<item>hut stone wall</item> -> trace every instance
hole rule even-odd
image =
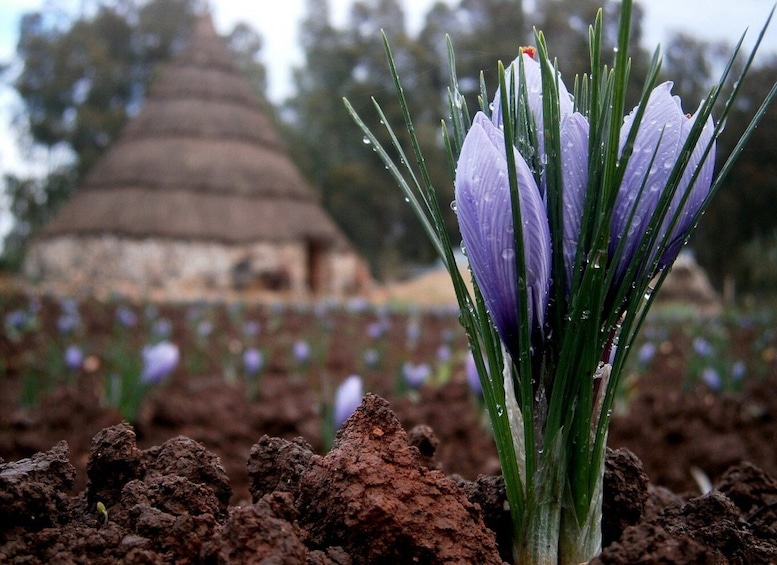
[[[241,245],[235,245],[198,241],[168,241],[151,238],[130,239],[109,235],[90,236],[63,236],[37,242],[30,248],[25,265],[25,275],[34,280],[42,280],[75,288],[112,289],[129,288],[138,292],[163,291],[169,293],[186,293],[196,289],[215,291],[274,291],[300,298],[316,295],[343,296],[355,291],[358,280],[363,280],[365,268],[361,260],[353,253],[327,249],[321,251],[319,257],[310,257],[311,246],[298,242],[259,242]]]

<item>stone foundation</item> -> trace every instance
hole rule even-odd
[[[273,291],[302,298],[317,295],[342,296],[363,290],[369,277],[361,260],[353,253],[336,251],[307,243],[256,243],[248,245],[229,245],[211,242],[179,241],[150,239],[131,240],[106,235],[82,237],[59,237],[34,242],[29,249],[24,267],[25,276],[44,283],[61,284],[72,289],[129,289],[142,293],[157,291],[195,293],[199,289],[208,293],[223,291]]]

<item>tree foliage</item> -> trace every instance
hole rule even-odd
[[[354,0],[344,26],[333,23],[329,0],[308,0],[299,36],[305,60],[294,72],[294,94],[277,109],[291,155],[320,194],[321,202],[380,277],[399,275],[405,265],[430,262],[435,256],[411,210],[343,107],[342,98],[347,97],[362,116],[374,116],[371,97],[378,99],[393,126],[402,122],[380,37],[382,29],[389,38],[430,174],[446,209],[453,196],[453,184],[440,143],[441,118],[447,117],[448,60],[446,35],[455,47],[460,84],[472,111],[476,110],[481,71],[492,95],[497,81],[497,61],[512,62],[519,46],[533,43],[533,29],[542,29],[562,72],[567,77],[588,71],[588,28],[602,0],[463,0],[433,4],[418,30],[408,28],[401,0]],[[73,171],[57,170],[46,180],[6,178],[6,192],[20,203],[13,208],[18,227],[9,239],[14,249],[50,212],[31,214],[30,209],[53,207],[62,200],[63,183],[74,182],[86,172],[143,104],[145,89],[157,65],[179,49],[192,22],[204,6],[203,0],[87,0],[78,18],[31,12],[22,21],[18,55],[23,67],[15,85],[24,102],[23,127],[34,144],[48,149],[65,148],[74,156]],[[718,284],[729,274],[747,283],[757,242],[773,240],[777,219],[777,147],[767,137],[777,124],[777,111],[772,108],[691,241],[698,258]],[[689,35],[677,35],[664,47],[664,76],[673,80],[686,112],[693,112],[730,51],[726,44],[702,42]],[[775,58],[763,61],[747,80],[739,103],[719,141],[719,155],[726,155],[777,74]],[[246,24],[238,24],[227,39],[250,82],[262,96],[266,88],[265,68],[258,60],[262,45],[261,37]],[[635,100],[651,54],[639,48],[643,12],[637,6],[634,16],[630,98]],[[619,1],[605,1],[605,50],[615,45]],[[455,215],[451,210],[445,218],[454,239],[458,239]]]

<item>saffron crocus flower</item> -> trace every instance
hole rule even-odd
[[[137,317],[133,310],[127,306],[121,305],[116,310],[116,318],[122,326],[127,328],[136,326],[137,321]]]
[[[718,392],[723,389],[723,383],[720,375],[717,370],[711,367],[706,367],[702,372],[702,379],[705,384],[712,390]]]
[[[510,351],[515,353],[520,325],[518,309],[518,278],[516,270],[514,229],[504,137],[503,132],[482,113],[478,113],[464,141],[458,163],[455,186],[458,219],[464,245],[474,277],[480,288],[492,319],[503,341]],[[529,298],[528,313],[530,327],[539,329],[543,326],[550,281],[551,251],[549,227],[544,205],[533,175],[523,158],[513,149],[516,168],[523,225],[523,242],[526,278]]]
[[[80,369],[83,363],[84,357],[82,350],[76,345],[70,345],[66,350],[64,355],[65,363],[66,367],[70,370],[74,371]]]
[[[413,389],[418,389],[426,382],[431,375],[432,371],[428,364],[424,363],[415,364],[411,362],[407,362],[403,364],[402,372],[402,376],[406,384]]]
[[[657,351],[657,347],[655,343],[651,342],[645,342],[640,348],[637,355],[637,358],[640,364],[645,365],[649,364],[654,358]]]
[[[140,379],[143,384],[155,384],[167,377],[177,366],[180,356],[178,347],[174,344],[168,341],[163,341],[154,345],[146,346],[142,349],[143,364],[143,368]]]
[[[335,394],[334,405],[333,421],[335,428],[340,428],[361,403],[362,399],[364,395],[362,379],[357,375],[351,375],[342,382],[338,387]]]
[[[518,99],[520,82],[512,77],[513,69],[517,72],[523,67],[529,109],[534,118],[540,157],[542,163],[544,152],[544,134],[545,126],[543,116],[542,83],[542,76],[540,64],[537,60],[537,50],[532,47],[524,47],[518,56],[506,71],[505,80],[507,85],[512,83],[515,93],[516,99]],[[559,109],[562,120],[567,115],[573,113],[573,103],[572,98],[564,83],[559,75],[557,82],[559,93]],[[503,119],[501,104],[501,94],[498,89],[493,103],[492,120],[497,126],[501,126]]]
[[[556,82],[558,90],[559,116],[559,134],[561,154],[562,188],[563,248],[566,280],[565,287],[568,295],[571,287],[572,273],[577,251],[586,189],[588,181],[588,163],[589,123],[581,113],[575,112],[572,98],[559,74]],[[538,145],[535,149],[538,154],[539,167],[544,168],[547,163],[544,140],[546,126],[543,117],[542,73],[535,49],[528,47],[522,49],[520,55],[506,72],[506,81],[510,81],[513,69],[519,71],[521,60],[526,87],[528,108],[534,120]],[[493,103],[492,120],[495,125],[502,127],[503,119],[500,91],[498,89]],[[534,171],[541,181],[538,187],[545,200],[546,191],[546,175],[539,171]],[[519,81],[512,80],[517,99],[519,92]]]
[[[263,366],[264,362],[264,357],[259,349],[253,348],[247,348],[243,354],[243,363],[246,374],[250,377],[252,377],[259,373]]]
[[[483,396],[483,391],[474,357],[471,351],[467,355],[465,361],[465,377],[470,389],[476,396],[481,397]]]
[[[298,363],[303,364],[307,363],[310,357],[311,353],[311,348],[307,341],[299,340],[294,343],[293,348],[293,355],[295,359]]]
[[[714,348],[705,338],[696,336],[692,342],[692,346],[697,355],[703,357],[707,357],[711,356],[714,352]]]
[[[683,113],[679,98],[671,95],[672,82],[665,82],[654,89],[649,98],[634,143],[634,150],[626,169],[613,212],[611,228],[610,257],[614,257],[619,244],[623,250],[617,259],[616,280],[622,281],[639,250],[662,196],[666,191],[670,177],[696,119],[696,114],[692,116]],[[634,278],[651,277],[675,260],[684,242],[696,214],[709,194],[713,177],[714,161],[714,144],[705,159],[704,152],[712,140],[714,124],[709,116],[673,196],[669,209],[660,226],[654,245],[650,246],[644,258],[637,258],[642,266],[633,273]],[[636,108],[625,120],[621,133],[621,148],[625,143],[633,124]],[[672,227],[660,257],[656,257],[657,248]],[[658,262],[655,270],[647,271],[656,258]],[[671,226],[676,215],[678,220]]]

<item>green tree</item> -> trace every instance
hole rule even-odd
[[[328,2],[310,1],[307,5],[307,15],[302,25],[302,45],[305,55],[305,66],[295,71],[296,94],[286,104],[290,150],[311,181],[320,191],[323,205],[371,265],[376,276],[394,275],[404,261],[428,262],[435,256],[416,219],[369,146],[365,142],[346,111],[342,101],[345,96],[367,115],[373,116],[371,96],[381,101],[390,123],[399,123],[401,116],[388,70],[380,32],[384,29],[397,56],[400,73],[414,84],[406,91],[414,116],[420,113],[435,117],[434,133],[439,131],[439,95],[427,89],[414,54],[418,44],[407,34],[400,2],[396,0],[374,0],[354,3],[347,27],[338,30],[331,22]],[[428,122],[422,120],[417,124],[424,139],[430,139]],[[441,153],[439,163],[445,164]],[[372,125],[378,128],[377,118]]]
[[[772,239],[777,227],[777,147],[774,143],[772,134],[777,126],[777,107],[772,105],[744,149],[731,173],[708,209],[691,243],[701,265],[709,272],[714,284],[720,288],[727,276],[737,280],[741,288],[751,291],[759,282],[753,273],[763,267],[752,263],[757,260],[751,249]],[[773,54],[751,71],[744,82],[736,105],[727,120],[725,130],[718,141],[718,168],[723,164],[720,156],[728,155],[751,117],[774,83],[777,72],[777,55]],[[769,256],[764,255],[761,261],[767,261]]]

